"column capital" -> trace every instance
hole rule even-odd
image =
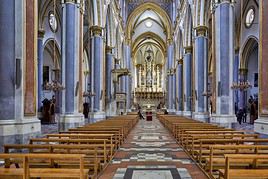
[[[38,38],[44,38],[45,32],[45,30],[43,29],[39,29],[38,32]]]
[[[168,45],[172,45],[173,41],[173,39],[168,39],[167,42]]]
[[[106,46],[106,53],[108,53],[112,54],[112,49],[113,51],[114,47],[108,46]]]
[[[103,28],[99,26],[91,26],[90,29],[92,35],[95,36],[102,36],[102,34]]]
[[[194,28],[196,32],[196,36],[207,36],[208,27],[206,26],[200,26],[202,25],[198,26]]]
[[[80,3],[80,0],[62,0],[62,3]]]
[[[185,51],[185,53],[192,53],[193,49],[193,47],[191,46],[186,46],[188,47],[184,47]]]
[[[246,75],[248,73],[248,69],[244,68],[240,68],[239,70],[239,74],[242,75]]]
[[[131,46],[131,39],[126,39],[125,42],[125,44]]]
[[[182,65],[183,63],[183,59],[179,59],[178,61],[179,62],[177,63]]]

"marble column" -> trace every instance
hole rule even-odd
[[[28,6],[24,5],[32,2],[30,1],[25,2],[22,0],[2,0],[0,4],[0,79],[1,84],[0,93],[0,152],[3,152],[2,145],[6,143],[22,144],[27,142],[30,136],[35,137],[40,134],[41,128],[40,120],[36,118],[35,110],[31,116],[25,116],[24,105],[26,86],[26,81],[24,81],[26,76],[26,65],[28,65],[26,55],[30,53],[34,56],[36,50],[37,52],[37,39],[34,33],[31,34],[31,38],[32,48],[27,44],[25,39],[26,35],[26,30],[30,28],[31,25],[35,25],[31,20],[36,18],[34,11],[37,4],[33,2]],[[36,109],[35,103],[32,101],[37,99],[32,97],[31,105],[31,109]],[[28,60],[34,63],[37,58],[32,58]],[[37,89],[34,84],[31,89]],[[33,28],[32,31],[38,30]],[[33,73],[28,75],[34,76]],[[27,19],[26,17],[32,17]]]
[[[103,53],[104,47],[103,34],[103,30],[101,27],[97,26],[92,26],[91,29],[91,36],[92,34],[91,42],[92,46],[91,47],[91,55],[92,63],[91,70],[92,74],[91,83],[93,84],[92,89],[92,93],[94,94],[92,103],[93,101],[94,107],[93,112],[91,115],[91,119],[94,120],[101,120],[105,118],[105,113],[102,104],[103,99],[104,101],[104,93],[103,89],[104,85],[103,80],[104,82],[104,73],[103,69],[104,61]]]
[[[229,1],[224,1],[219,3],[215,5],[215,10],[213,15],[215,15],[215,49],[216,71],[216,92],[217,96],[216,101],[216,114],[213,114],[211,121],[213,123],[218,123],[224,126],[229,127],[232,122],[236,122],[236,118],[234,114],[233,99],[233,90],[232,92],[231,87],[233,80],[233,63],[235,54],[234,43],[234,21],[235,23],[234,14],[234,4]]]
[[[15,84],[13,80],[15,79],[16,65],[16,59],[15,52],[16,48],[15,41],[15,30],[16,26],[15,21],[15,0],[3,0],[0,4],[0,61],[0,83],[2,87],[0,89],[0,120],[15,120]]]
[[[183,64],[183,84],[184,90],[183,88],[184,94],[183,93],[184,102],[183,115],[186,116],[192,116],[192,79],[192,48],[191,46],[189,47],[185,47],[185,52]]]
[[[238,109],[242,108],[243,109],[244,107],[248,107],[247,106],[246,96],[247,92],[243,90],[239,90],[238,92],[239,98]],[[239,69],[239,82],[246,82],[247,80],[247,74],[248,70],[246,69]]]
[[[43,83],[43,55],[44,49],[43,44],[43,40],[45,32],[44,30],[39,30],[38,33],[38,111],[41,112],[42,101],[43,95],[43,87],[42,89]]]
[[[268,64],[268,42],[267,44],[268,38],[268,15],[267,17],[268,9],[268,1],[266,0],[260,0],[259,2],[260,18],[259,22],[260,28],[260,36],[259,53],[261,53],[259,56],[259,90],[258,99],[259,97],[258,104],[259,105],[258,112],[258,118],[254,123],[254,129],[256,132],[268,134],[268,97],[267,99],[268,93],[268,84],[267,82],[268,72],[267,68]]]
[[[128,74],[130,75],[125,76],[125,84],[126,100],[126,108],[127,112],[130,112],[132,103],[131,98],[132,85],[131,80],[132,82],[131,74]],[[131,73],[131,62],[132,64],[131,59],[131,49],[130,45],[125,45],[125,52],[124,50],[125,56],[125,61],[126,67],[129,71]]]
[[[199,26],[195,28],[196,32],[195,43],[195,61],[194,59],[195,65],[195,88],[196,92],[195,111],[193,115],[193,118],[206,122],[207,122],[209,116],[207,102],[207,96],[204,95],[204,93],[207,93],[208,75],[208,48],[207,31],[207,27],[205,26]]]
[[[236,50],[234,62],[233,75],[233,79],[235,83],[238,83],[239,79],[239,50]],[[237,103],[238,106],[239,100],[239,91],[235,90],[234,91],[234,102]]]
[[[63,23],[62,51],[62,61],[63,59],[62,66],[63,69],[62,74],[63,78],[62,80],[65,87],[63,94],[62,102],[63,106],[62,114],[60,117],[60,121],[59,128],[62,130],[66,130],[73,127],[79,126],[84,124],[85,120],[83,114],[78,112],[78,94],[79,72],[79,52],[80,46],[80,42],[77,38],[80,32],[80,13],[79,4],[69,0],[65,0],[63,6]]]
[[[174,47],[172,42],[171,41],[169,47],[168,45],[167,56],[167,68],[169,72],[168,73],[168,84],[167,95],[168,105],[167,107],[169,112],[175,112],[174,105],[174,95],[173,82],[174,84],[173,69],[174,51]]]
[[[109,116],[111,116],[111,110],[112,94],[112,72],[111,72],[113,68],[113,60],[112,47],[106,46],[106,67],[105,65],[106,81],[106,110]]]
[[[178,61],[177,72],[177,87],[178,93],[177,92],[178,96],[177,94],[178,102],[177,113],[178,115],[182,115],[183,113],[183,59],[181,59]]]

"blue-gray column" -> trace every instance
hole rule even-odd
[[[195,87],[197,98],[195,108],[195,112],[199,113],[203,113],[207,112],[207,96],[202,95],[207,92],[208,72],[208,43],[206,35],[206,28],[202,26],[203,27],[198,27],[196,30],[197,35],[195,39]]]
[[[43,44],[43,40],[45,31],[43,30],[39,30],[38,33],[38,111],[42,112],[41,111],[42,102],[43,92],[42,86],[43,84],[43,53],[44,49]]]
[[[65,27],[63,27],[65,30],[65,35],[64,37],[65,41],[64,46],[65,44],[65,100],[66,98],[65,102],[65,113],[68,114],[73,114],[74,112],[74,108],[75,88],[75,62],[76,58],[75,49],[75,42],[77,39],[75,38],[76,34],[76,29],[75,31],[76,25],[75,17],[75,12],[77,8],[75,4],[73,3],[66,3],[65,6],[65,13],[66,11],[65,18]]]
[[[234,6],[229,0],[225,0],[225,1],[215,5],[215,43],[216,65],[216,79],[217,89],[216,116],[226,115],[225,121],[233,122],[234,120],[233,99],[233,92],[231,89],[231,85],[233,81],[233,63],[235,54],[234,43],[234,21],[235,23],[234,14]],[[228,118],[229,115],[229,119]]]
[[[177,85],[178,93],[178,111],[183,111],[183,60],[181,60],[183,59],[179,60],[177,68],[177,74],[178,78],[177,81],[178,87]]]
[[[103,86],[103,47],[104,49],[103,37],[101,36],[102,32],[102,29],[99,27],[93,27],[92,30],[93,36],[91,40],[92,40],[92,51],[91,55],[92,63],[92,69],[91,67],[92,73],[92,77],[93,89],[92,89],[94,94],[93,101],[94,107],[93,111],[96,112],[102,111],[101,106],[101,101],[103,97],[104,94],[102,94]]]
[[[111,72],[113,68],[112,64],[113,60],[112,48],[110,47],[106,47],[106,71],[105,69],[106,75],[106,90],[107,102],[110,103],[112,98],[112,93],[111,89],[112,85],[112,72]]]
[[[192,47],[185,47],[185,54],[183,63],[184,73],[183,78],[184,76],[184,98],[185,104],[184,111],[188,111],[186,112],[192,111]]]
[[[240,110],[240,108],[244,109],[242,108],[246,107],[247,102],[246,100],[246,96],[247,92],[243,90],[239,90],[238,92],[239,98],[238,102],[239,100],[238,106]],[[246,69],[239,69],[239,75],[238,79],[239,77],[238,81],[241,82],[246,82],[247,80],[247,74],[248,70]]]
[[[233,81],[236,83],[238,83],[239,77],[239,51],[236,51],[235,56],[234,62],[233,73]],[[238,106],[239,97],[238,99],[238,93],[239,93],[236,89],[234,92],[234,102],[237,103]]]
[[[129,75],[127,76],[125,76],[125,91],[127,95],[126,98],[127,99],[126,104],[126,108],[127,110],[131,108],[131,93],[132,89],[131,76]],[[126,67],[129,71],[130,73],[131,71],[131,47],[129,45],[125,45],[125,61]]]
[[[15,69],[16,71],[15,64],[15,8],[15,0],[2,0],[0,4],[0,85],[0,120],[11,120],[15,118],[15,78]]]
[[[173,92],[174,94],[173,89],[173,81],[174,83],[173,74],[174,76],[172,67],[173,63],[173,55],[174,51],[173,44],[171,44],[168,46],[168,50],[167,52],[168,56],[167,60],[168,66],[167,65],[169,73],[168,78],[168,87],[167,91],[168,101],[168,109],[175,109],[172,107],[174,107],[173,103],[174,97]]]

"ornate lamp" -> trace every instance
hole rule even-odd
[[[56,80],[52,80],[52,82],[45,82],[43,85],[43,89],[46,90],[52,91],[56,92],[64,90],[65,88],[61,83]],[[59,69],[54,69],[51,71],[53,71],[55,75],[61,70]]]
[[[231,89],[236,90],[238,90],[243,91],[249,89],[247,88],[252,88],[252,86],[249,81],[245,81],[247,82],[233,82],[232,87],[231,85]]]

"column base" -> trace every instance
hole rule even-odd
[[[209,113],[205,112],[201,113],[203,112],[194,112],[192,116],[193,119],[204,122],[208,122],[209,120]]]
[[[266,117],[260,117],[256,120],[254,122],[254,130],[255,132],[268,135],[268,116]]]
[[[40,137],[41,135],[41,121],[35,117],[33,118],[25,118],[22,120],[0,120],[0,152],[4,152],[2,146],[5,144],[22,144],[29,143],[29,138]]]
[[[167,109],[168,113],[171,114],[176,114],[176,110],[174,109]]]
[[[181,116],[183,116],[183,111],[176,111],[176,115]]]
[[[60,115],[60,118],[58,124],[58,130],[61,131],[66,131],[70,128],[73,128],[85,125],[85,119],[83,114],[79,113],[75,114],[64,114]]]
[[[192,117],[192,112],[190,111],[183,111],[183,116],[188,117]]]
[[[100,121],[106,119],[106,113],[102,111],[97,112],[91,113],[90,112],[90,116],[89,123],[94,123],[98,121]]]
[[[224,115],[212,114],[211,118],[210,119],[210,123],[215,123],[220,125],[221,126],[225,127],[230,128],[232,127],[232,123],[236,123],[237,121],[236,116],[234,115]]]

